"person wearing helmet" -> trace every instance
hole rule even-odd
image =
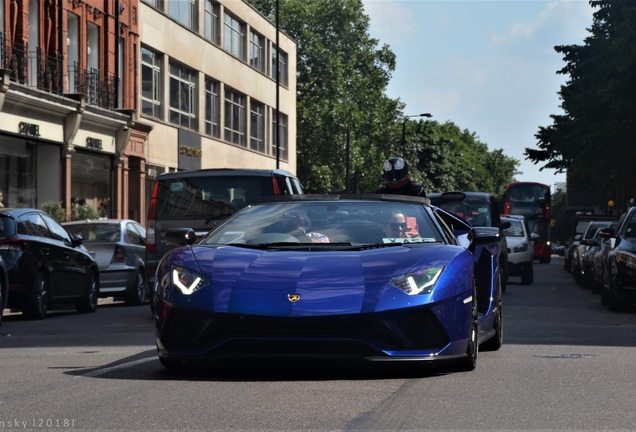
[[[402,157],[394,157],[384,162],[383,169],[383,174],[384,182],[376,191],[376,193],[387,194],[397,194],[402,195],[426,197],[424,189],[422,186],[410,180],[408,164]]]

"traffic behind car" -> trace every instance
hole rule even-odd
[[[169,228],[191,227],[200,239],[222,221],[246,205],[253,199],[269,196],[303,194],[303,189],[299,180],[292,174],[284,170],[232,169],[204,169],[200,170],[161,174],[154,185],[150,202],[147,222],[146,263],[150,279],[154,278],[157,264],[161,257],[173,247],[163,240],[164,232]]]
[[[429,198],[432,205],[437,206],[453,213],[466,220],[473,226],[481,226],[498,228],[500,232],[500,239],[498,243],[498,247],[494,252],[502,269],[502,283],[503,289],[505,292],[508,275],[508,250],[506,237],[502,231],[508,227],[508,222],[502,223],[499,207],[496,198],[492,194],[481,192],[456,192],[431,193],[427,194],[427,198]]]
[[[92,312],[96,311],[99,292],[99,279],[98,266],[86,249],[79,237],[72,236],[57,222],[46,213],[38,209],[20,208],[1,208],[0,213],[0,252],[5,262],[9,280],[8,300],[7,307],[13,309],[20,309],[26,318],[41,319],[46,317],[49,307],[56,305],[73,304],[79,312]]]
[[[146,229],[136,221],[128,219],[102,219],[98,220],[75,221],[62,224],[71,234],[82,237],[84,245],[98,264],[100,276],[100,297],[112,297],[118,300],[124,300],[126,304],[137,305],[144,303],[149,296],[150,291],[145,263],[145,247]]]
[[[501,218],[502,222],[507,222],[511,225],[503,231],[507,239],[508,254],[508,277],[513,276],[520,276],[522,284],[528,285],[533,283],[534,279],[533,265],[534,257],[533,239],[540,238],[536,233],[530,233],[525,217],[521,216],[510,215]]]
[[[612,221],[606,220],[591,220],[588,224],[583,233],[579,238],[577,243],[570,247],[571,263],[571,272],[574,279],[579,285],[583,286],[584,261],[588,249],[593,243],[594,236],[599,229],[608,227]]]

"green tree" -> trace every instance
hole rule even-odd
[[[378,47],[378,41],[369,37],[369,19],[365,14],[361,0],[280,0],[279,5],[280,28],[296,41],[298,54],[297,75],[297,133],[298,173],[305,187],[311,192],[338,192],[346,189],[345,178],[347,135],[350,140],[350,159],[351,173],[357,172],[357,188],[363,191],[374,190],[380,179],[378,172],[388,152],[387,146],[395,140],[395,121],[400,112],[400,103],[387,97],[384,93],[395,66],[395,56],[387,46]],[[275,0],[252,0],[251,4],[275,22]]]
[[[414,179],[422,184],[427,191],[447,191],[451,190],[480,191],[489,192],[499,196],[505,189],[506,185],[513,181],[519,161],[504,155],[503,150],[489,151],[487,145],[479,140],[475,133],[461,129],[450,121],[442,124],[431,120],[420,122],[415,139],[415,144],[406,151],[415,168]]]
[[[622,201],[636,194],[636,174],[632,166],[636,156],[636,147],[632,144],[636,131],[636,64],[636,4],[631,0],[594,0],[589,2],[596,10],[590,32],[583,45],[556,46],[555,50],[562,54],[566,65],[556,73],[570,76],[567,83],[562,86],[559,92],[563,114],[551,116],[553,124],[540,128],[536,135],[538,148],[526,148],[525,153],[527,159],[542,165],[541,169],[554,168],[561,172],[568,170],[568,182],[581,190],[592,188],[610,191]]]

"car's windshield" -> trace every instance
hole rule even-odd
[[[111,241],[115,242],[120,240],[120,228],[119,224],[107,223],[85,223],[81,224],[68,224],[64,227],[72,234],[77,235],[81,235],[85,242],[100,241]]]
[[[513,219],[507,219],[507,221],[509,221],[511,225],[510,227],[504,230],[504,233],[506,237],[524,237],[524,232],[523,228],[522,223],[519,219]]]
[[[412,243],[433,243],[442,241],[443,237],[432,220],[430,215],[421,204],[384,201],[346,200],[348,201],[296,201],[256,204],[245,209],[231,218],[201,241],[201,244],[266,245],[279,245],[307,243],[321,244],[325,247],[344,244],[355,246]]]
[[[492,220],[492,216],[489,202],[482,200],[470,198],[466,198],[465,200],[459,201],[449,201],[433,199],[432,204],[458,215],[468,221],[474,226],[491,226]]]

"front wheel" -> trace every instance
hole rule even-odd
[[[147,287],[148,285],[145,275],[145,271],[142,269],[138,269],[134,279],[133,285],[130,289],[126,297],[125,302],[128,305],[139,305],[143,304],[146,300]]]
[[[471,312],[469,324],[468,342],[466,352],[466,357],[459,361],[459,370],[464,371],[473,371],[476,367],[479,347],[478,344],[478,335],[479,329],[477,299],[477,294],[475,286],[473,281],[473,289],[471,305]]]
[[[89,272],[88,279],[86,283],[85,291],[81,299],[77,302],[76,307],[77,311],[83,313],[91,313],[96,311],[97,309],[99,293],[99,288],[98,279],[94,272]]]
[[[495,331],[495,335],[483,343],[480,348],[486,351],[495,351],[500,349],[503,343],[503,300],[502,293],[501,289],[497,289],[497,305],[493,312],[495,316],[493,327]]]

